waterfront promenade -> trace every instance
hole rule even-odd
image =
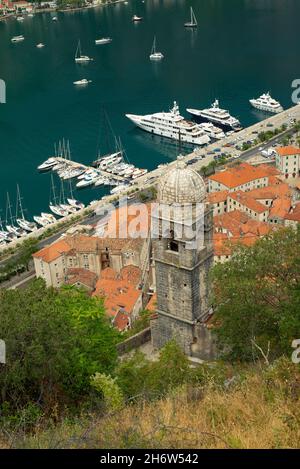
[[[290,122],[291,119],[300,120],[300,103],[278,114],[270,117],[238,132],[226,137],[203,148],[196,149],[191,154],[181,157],[187,163],[191,160],[198,159],[190,167],[198,171],[205,167],[214,160],[215,155],[214,150],[220,149],[234,155],[236,161],[250,158],[259,152],[259,148],[266,148],[272,145],[273,141],[283,138],[281,133],[266,143],[262,143],[244,152],[236,150],[234,146],[226,147],[226,144],[235,142],[234,145],[241,145],[251,139],[256,138],[258,132],[262,132],[279,128],[283,125],[287,125],[287,129],[284,133],[289,132]],[[79,211],[75,215],[71,214],[65,218],[61,218],[49,226],[40,229],[25,236],[21,239],[14,241],[8,245],[0,247],[0,253],[9,248],[14,248],[26,239],[37,238],[46,233],[49,228],[60,231],[65,223],[70,223],[75,216],[81,220],[74,221],[74,224],[78,224],[86,218],[90,218],[92,212],[100,212],[106,205],[115,201],[117,197],[123,197],[134,190],[137,192],[144,190],[156,184],[159,179],[169,167],[176,165],[176,160],[161,166],[141,177],[136,179],[134,183],[127,189],[117,195],[107,195],[96,201],[87,207]]]

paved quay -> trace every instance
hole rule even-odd
[[[284,124],[289,126],[290,119],[300,120],[300,103],[278,114],[270,117],[240,131],[225,137],[224,139],[214,142],[205,147],[197,148],[191,153],[182,157],[185,162],[189,162],[197,157],[197,161],[190,166],[198,171],[213,161],[216,154],[215,150],[220,148],[221,152],[226,152],[236,158],[236,161],[248,159],[259,153],[259,148],[266,148],[280,141],[284,135],[287,135],[292,131],[289,129],[266,142],[259,145],[244,152],[235,149],[235,145],[240,145],[252,139],[256,138],[257,133],[281,127]],[[113,203],[117,197],[124,197],[129,192],[134,190],[141,191],[155,185],[158,179],[164,174],[167,169],[176,164],[176,160],[161,166],[141,177],[136,179],[134,183],[129,188],[117,195],[106,195],[100,200],[77,212],[76,215],[82,220],[74,222],[74,224],[86,223],[87,221],[95,223],[100,217],[93,218],[91,212],[100,212],[109,203]],[[74,215],[72,214],[64,218],[59,219],[48,227],[42,228],[28,235],[5,246],[0,246],[0,253],[9,248],[13,248],[20,244],[23,240],[38,237],[45,233],[49,228],[58,230],[59,232],[42,241],[42,245],[48,244],[56,239],[61,235],[64,230],[64,223],[72,221]],[[232,142],[233,146],[227,146],[225,145]]]

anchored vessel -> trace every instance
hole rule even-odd
[[[135,14],[132,18],[133,23],[134,22],[138,22],[143,20],[143,17],[140,17]]]
[[[185,23],[184,26],[188,28],[196,28],[198,26],[196,17],[194,13],[192,6],[190,9],[190,21]]]
[[[156,51],[156,37],[154,37],[153,45],[152,48],[150,56],[150,60],[154,60],[155,61],[160,60],[164,58],[164,55],[160,52]]]
[[[187,109],[188,112],[194,116],[221,126],[221,127],[226,129],[241,130],[242,126],[237,118],[231,116],[227,110],[220,108],[218,100],[215,100],[211,107],[207,109],[200,110],[194,109]]]
[[[73,84],[79,86],[87,85],[88,84],[92,82],[91,80],[83,79],[82,80],[74,81]]]
[[[81,44],[79,39],[75,55],[75,62],[78,63],[85,63],[93,60],[93,59],[86,55],[83,55],[81,49]]]
[[[108,37],[107,38],[103,38],[97,39],[95,40],[95,44],[98,45],[106,44],[112,42],[112,38]]]
[[[175,100],[172,110],[168,112],[163,112],[142,116],[140,115],[126,114],[127,119],[128,118],[139,127],[144,130],[151,133],[176,140],[181,139],[181,141],[198,145],[204,145],[210,143],[210,137],[203,131],[199,125],[182,117],[179,112],[179,108]]]
[[[18,35],[20,36],[14,36],[11,40],[11,42],[15,43],[19,42],[24,41],[25,37],[22,35]]]
[[[262,94],[259,98],[255,99],[250,99],[249,101],[250,103],[253,107],[263,111],[277,114],[283,111],[283,108],[280,103],[271,97],[269,91],[268,93]]]

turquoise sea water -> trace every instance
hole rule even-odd
[[[141,167],[153,168],[176,157],[177,145],[167,140],[153,137],[135,128],[125,117],[124,113],[150,113],[168,109],[176,98],[184,115],[186,107],[207,107],[215,98],[246,126],[264,117],[249,107],[248,99],[269,90],[286,107],[291,105],[291,82],[300,77],[299,30],[300,0],[161,0],[129,0],[128,5],[122,4],[70,13],[58,13],[58,22],[52,22],[50,14],[38,14],[20,23],[13,19],[0,23],[0,78],[5,80],[7,85],[7,105],[0,104],[0,206],[4,218],[6,190],[14,201],[16,184],[19,183],[24,201],[30,216],[47,208],[49,196],[50,174],[39,174],[35,167],[53,153],[53,143],[64,137],[70,140],[73,159],[86,163],[94,159],[99,145],[103,153],[106,149],[105,135],[101,129],[101,107],[106,109],[115,133],[120,136],[130,161]],[[84,52],[96,60],[88,65],[75,65],[74,56],[79,37]],[[158,47],[166,56],[162,63],[150,63],[149,56],[154,34],[156,34]],[[199,26],[196,31],[186,30],[182,25],[188,18],[191,4],[198,19]],[[87,202],[103,194],[103,189],[86,189],[77,193],[77,197]],[[92,79],[92,83],[85,89],[76,89],[72,82],[82,78]],[[95,38],[110,35],[114,40],[110,45],[95,46]],[[11,44],[10,37],[23,33],[26,39],[23,43]],[[134,13],[144,16],[144,21],[134,25],[130,20]],[[42,41],[46,46],[40,50],[34,46]]]

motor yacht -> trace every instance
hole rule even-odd
[[[153,134],[192,144],[203,145],[210,143],[210,138],[199,126],[199,125],[182,117],[179,112],[179,108],[175,100],[172,109],[168,112],[162,112],[146,115],[140,115],[126,114],[126,117],[132,121],[136,125],[142,129]]]

